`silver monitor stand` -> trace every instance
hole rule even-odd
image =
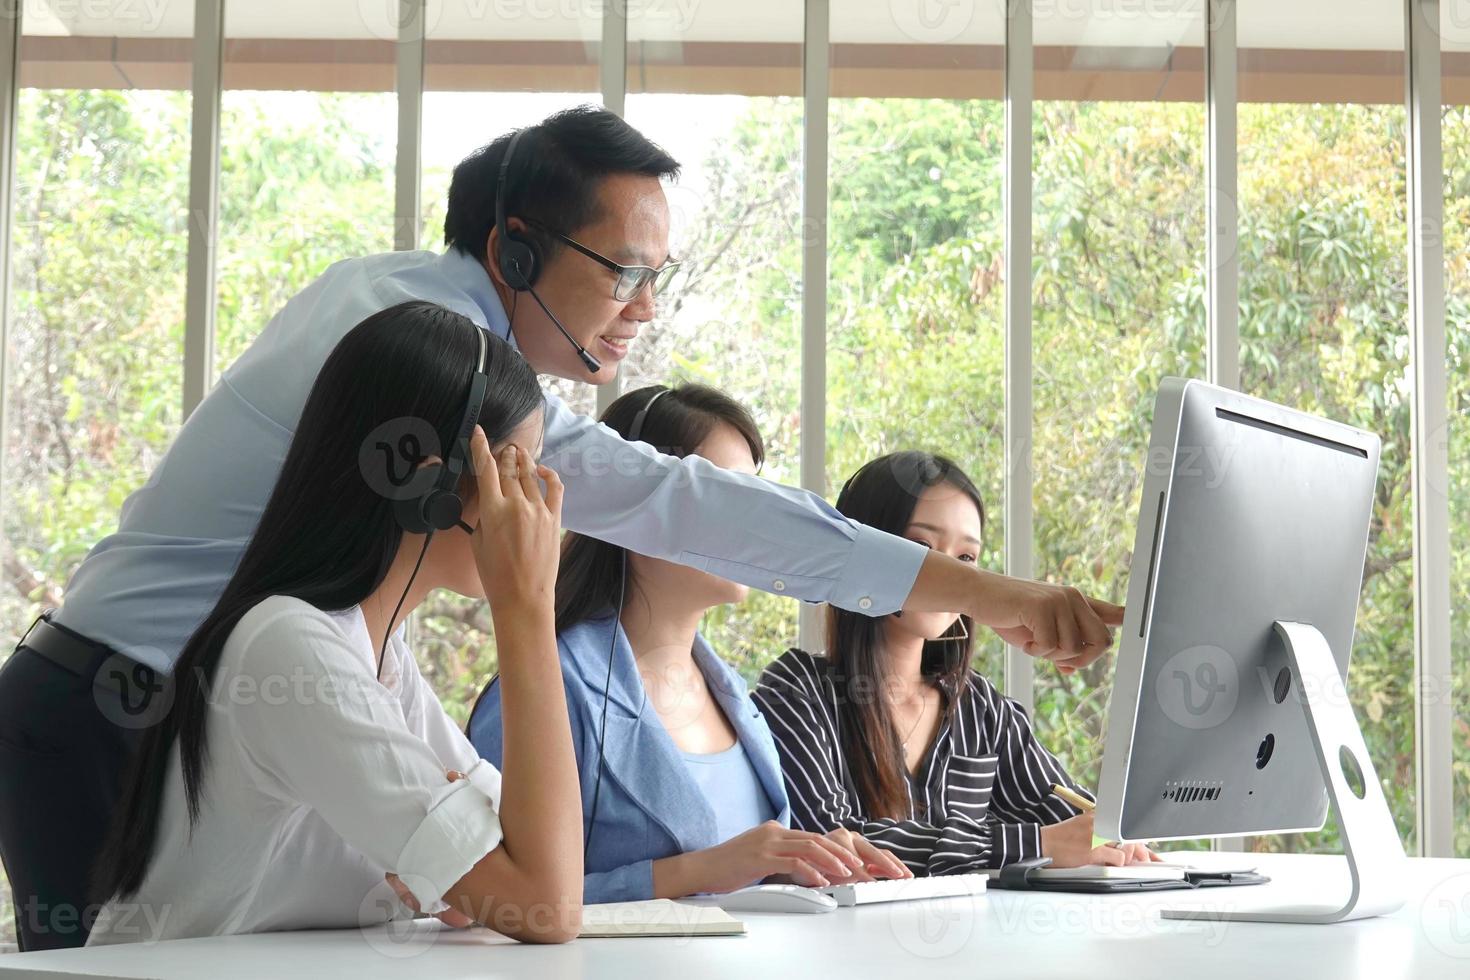
[[[1273,628],[1283,642],[1298,698],[1306,714],[1307,725],[1338,826],[1352,882],[1348,895],[1335,902],[1221,909],[1205,908],[1163,910],[1163,918],[1324,924],[1391,913],[1404,905],[1405,853],[1329,646],[1319,629],[1307,624],[1276,621]]]

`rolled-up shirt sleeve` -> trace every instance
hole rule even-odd
[[[475,765],[469,779],[448,782],[445,765],[427,740],[408,728],[400,700],[380,684],[360,653],[322,618],[286,613],[266,621],[246,639],[232,663],[223,662],[217,686],[227,700],[226,714],[234,737],[256,770],[263,788],[285,801],[309,805],[349,844],[400,878],[424,908],[435,907],[445,892],[502,840],[496,805],[499,781],[490,764]]]
[[[424,678],[415,660],[404,642],[401,631],[393,639],[392,649],[400,672],[402,688],[399,695],[404,707],[406,719],[413,730],[420,732],[446,769],[453,769],[461,772],[492,801],[498,811],[501,801],[501,773],[492,762],[483,758],[464,732],[447,714],[437,696]]]
[[[571,411],[557,397],[548,395],[543,463],[556,471],[566,487],[562,521],[566,528],[656,557],[685,564],[764,591],[877,616],[903,608],[928,550],[920,544],[849,520],[816,494],[719,467],[696,455],[680,458],[660,453],[645,443],[628,442],[610,428]]]

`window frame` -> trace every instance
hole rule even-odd
[[[1420,854],[1453,857],[1454,784],[1452,753],[1450,544],[1448,425],[1441,137],[1440,0],[1402,0],[1405,19],[1408,201],[1410,292],[1409,328],[1414,386],[1412,405],[1414,669]],[[831,0],[805,0],[802,84],[804,104],[804,228],[824,230],[803,243],[801,485],[825,494],[826,271],[828,98],[830,85]],[[1207,329],[1208,375],[1217,384],[1238,386],[1239,358],[1235,192],[1236,41],[1235,0],[1206,0]],[[184,372],[184,417],[201,401],[212,381],[221,86],[225,0],[195,0],[193,86]],[[1005,299],[1006,490],[1004,503],[1006,572],[1024,577],[1033,573],[1031,291],[1011,288]],[[1031,4],[1008,3],[1005,51],[1006,148],[1006,280],[1027,283],[1031,261],[1031,142],[1033,42]],[[414,249],[419,213],[425,0],[403,0],[396,57],[398,116],[395,180],[395,247]],[[11,216],[23,3],[0,22],[0,207],[0,468],[5,458],[11,266]],[[604,105],[621,114],[627,90],[627,20],[623,4],[604,4],[599,72]],[[1018,650],[1009,649],[1004,688],[1029,706],[1035,662]],[[818,627],[815,608],[802,609],[802,643],[810,648]],[[618,395],[615,383],[598,389],[599,410]],[[0,470],[0,512],[4,507],[4,478]]]

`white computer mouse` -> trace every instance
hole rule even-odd
[[[837,900],[815,889],[789,884],[759,884],[716,897],[716,905],[729,912],[768,913],[816,913],[832,911],[838,907]]]

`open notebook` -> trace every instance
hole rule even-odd
[[[700,906],[663,899],[642,901],[584,905],[582,927],[578,938],[639,937],[674,937],[740,935],[745,933],[745,924],[716,906]]]

